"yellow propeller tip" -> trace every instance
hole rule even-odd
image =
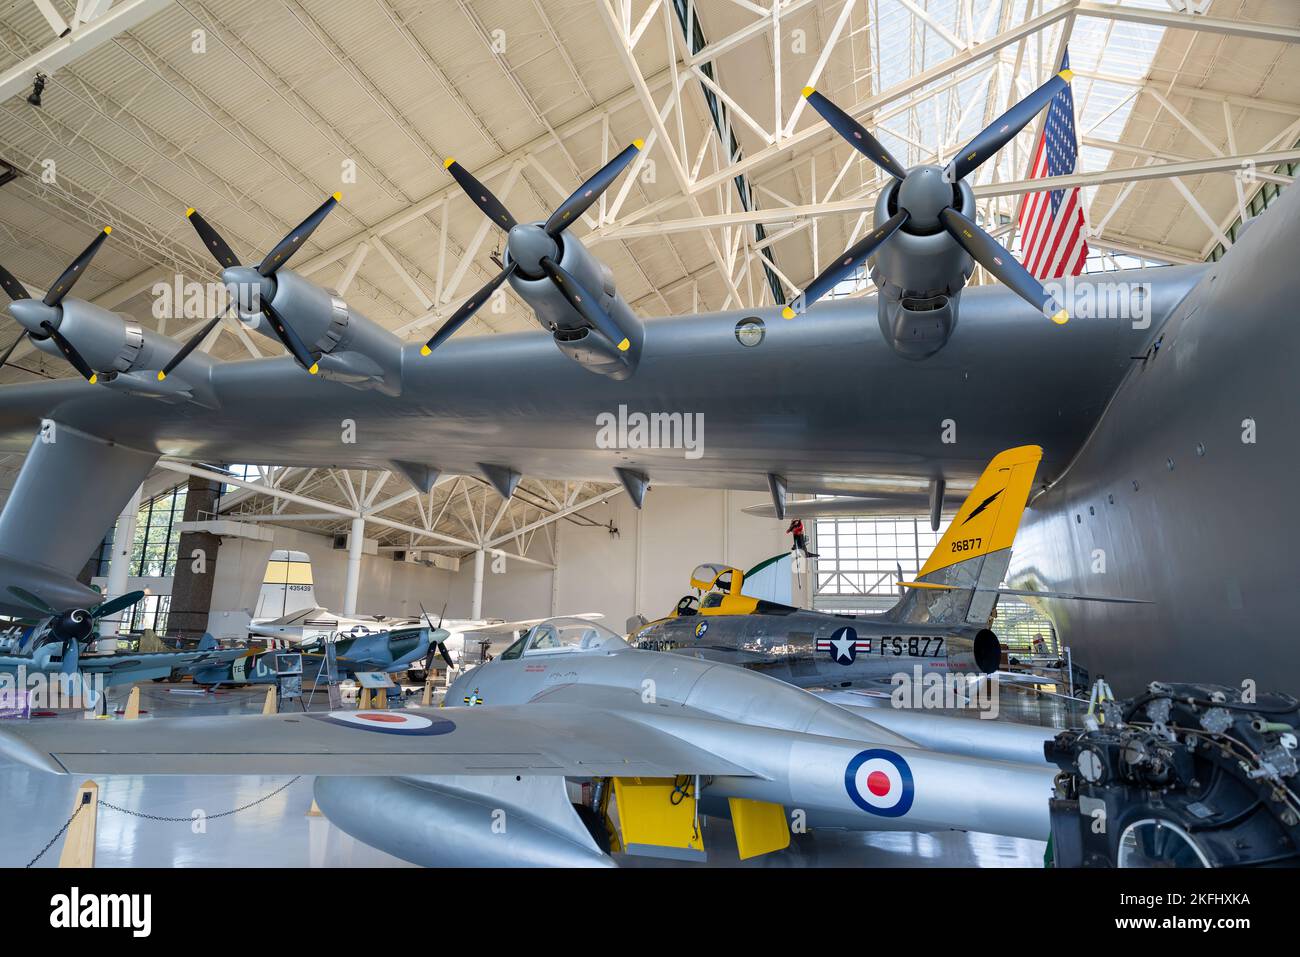
[[[456,162],[450,155],[444,162],[444,169],[447,169]]]
[[[811,86],[807,86],[802,89],[802,94],[804,98],[808,98],[811,94],[815,92],[815,88]]]
[[[781,315],[783,318],[789,320],[795,318],[795,312],[791,307],[787,306],[783,308]]]
[[[335,192],[331,195],[335,202],[341,202],[342,196],[341,192]]]
[[[428,344],[421,346],[420,353],[422,356],[426,356],[430,355],[432,351]]]
[[[318,373],[319,369],[318,363],[314,363],[308,370],[310,374],[314,375]]]
[[[630,347],[630,340],[625,337],[618,345],[619,351],[627,351]]]
[[[1051,321],[1059,325],[1067,323],[1069,319],[1068,310],[1062,309],[1051,316]]]
[[[104,226],[103,229],[104,234],[107,235],[112,233],[112,226]]]
[[[160,382],[166,380],[166,373],[160,370],[157,374],[157,378]]]
[[[639,138],[634,140],[632,145],[639,151],[644,148],[644,140]]]
[[[97,384],[97,375],[93,374],[88,381],[91,384]]]
[[[189,207],[186,212],[186,218],[192,217],[196,211],[194,207]]]
[[[1074,74],[1072,70],[1068,69],[1063,69],[1058,74],[1066,83],[1070,82]]]

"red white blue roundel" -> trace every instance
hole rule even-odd
[[[455,723],[448,719],[398,711],[340,711],[306,715],[312,718],[340,726],[387,734],[408,735],[438,735],[448,733],[455,729]]]
[[[821,638],[816,640],[816,651],[828,654],[833,661],[842,665],[853,665],[859,652],[870,653],[871,649],[870,639],[859,639],[854,628],[846,626],[838,629],[828,638]]]
[[[856,805],[869,813],[886,817],[901,817],[911,809],[915,794],[914,778],[906,761],[899,755],[887,749],[869,749],[858,753],[848,764],[845,774],[845,785],[849,796]]]
[[[698,640],[707,632],[709,625],[707,621],[700,621],[697,625],[694,631],[695,638]]]

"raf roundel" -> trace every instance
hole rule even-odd
[[[455,729],[454,722],[445,718],[393,711],[341,711],[321,714],[311,714],[307,716],[327,723],[365,731],[401,735],[439,735],[449,733]]]
[[[851,800],[864,811],[883,817],[901,817],[911,809],[915,795],[915,783],[910,767],[901,756],[887,749],[869,749],[858,753],[848,764],[845,774],[845,786]]]

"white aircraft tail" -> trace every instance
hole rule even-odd
[[[317,606],[310,559],[304,551],[274,550],[269,557],[253,620],[275,619]]]

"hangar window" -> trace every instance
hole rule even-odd
[[[899,598],[899,574],[903,581],[913,581],[946,530],[952,516],[944,517],[937,532],[930,529],[928,518],[909,517],[845,517],[816,519],[810,548],[820,556],[809,563],[813,589],[813,608],[830,613],[876,613],[892,607]],[[1055,635],[1047,618],[1020,600],[1005,595],[999,598],[995,631],[1008,649],[1027,654],[1035,635],[1042,634],[1051,646]]]
[[[180,533],[178,527],[183,518],[187,496],[187,484],[180,484],[141,504],[136,520],[128,574],[133,579],[167,579],[173,576],[176,568]],[[153,593],[134,606],[128,630],[135,631],[150,629],[161,632],[166,630],[171,595],[156,593],[169,590],[149,585]],[[105,580],[108,576],[115,541],[119,532],[120,521],[108,532],[91,559],[91,575]]]

